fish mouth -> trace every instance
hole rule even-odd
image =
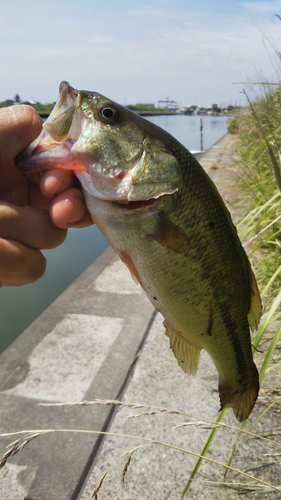
[[[124,210],[132,211],[136,210],[140,210],[154,205],[158,202],[159,198],[158,199],[154,198],[149,198],[151,199],[134,201],[123,202],[119,202],[115,201],[114,204],[118,206],[120,208]]]
[[[182,183],[176,159],[167,150],[157,143],[150,152],[151,143],[150,139],[144,131],[132,142],[134,146],[124,153],[115,138],[113,142],[116,152],[110,156],[105,147],[101,142],[107,126],[102,124],[97,110],[92,112],[107,98],[95,92],[81,91],[75,90],[65,81],[60,84],[58,100],[43,127],[41,134],[21,153],[15,159],[15,164],[22,172],[41,172],[57,168],[73,171],[81,184],[82,190],[94,198],[115,203],[121,208],[129,211],[142,209],[154,205],[159,198],[166,194],[172,194],[180,188]],[[156,162],[155,157],[159,159],[160,165],[165,166],[157,172],[163,172],[155,181],[153,169],[149,167]],[[105,144],[111,146],[110,139]]]
[[[16,167],[23,172],[42,171],[49,170],[53,168],[60,168],[68,170],[85,170],[84,162],[72,153],[72,148],[79,137],[81,128],[83,124],[83,116],[80,108],[81,104],[81,98],[79,93],[66,82],[64,81],[60,83],[59,92],[59,98],[52,111],[45,123],[39,136],[22,152],[14,159]]]

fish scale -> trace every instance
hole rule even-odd
[[[65,168],[74,171],[80,181],[86,203],[93,220],[144,290],[154,306],[163,315],[166,334],[179,365],[186,373],[196,373],[201,350],[205,349],[212,358],[219,373],[219,391],[221,408],[232,407],[238,420],[243,421],[248,417],[255,403],[259,389],[259,376],[252,355],[250,331],[258,326],[262,311],[260,297],[255,278],[228,211],[213,182],[190,152],[168,133],[127,109],[96,92],[74,90],[67,82],[61,82],[59,100],[46,123],[41,134],[15,161],[18,167],[25,171],[44,170],[50,168]]]

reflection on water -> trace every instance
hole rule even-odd
[[[43,278],[34,284],[19,288],[0,288],[0,315],[1,319],[0,340],[0,352],[4,349],[52,302],[103,252],[108,245],[105,239],[95,226],[84,229],[74,229],[70,230],[66,240],[61,246],[56,249],[44,252],[48,263],[46,272]],[[148,119],[166,130],[190,150],[200,150],[200,116],[175,115],[169,116],[163,115],[150,117]],[[204,149],[207,149],[227,132],[228,117],[219,117],[203,116],[203,133]]]
[[[149,120],[166,130],[191,151],[200,150],[200,125],[201,119],[203,126],[203,149],[205,150],[211,147],[219,139],[226,134],[229,120],[229,117],[225,116],[212,116],[206,115],[202,116],[196,115],[162,115],[158,116],[147,117]]]

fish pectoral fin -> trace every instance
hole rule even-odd
[[[163,213],[159,213],[157,216],[157,224],[155,229],[149,233],[149,237],[151,237],[155,240],[161,245],[172,250],[176,253],[187,253],[191,247],[190,241],[184,230],[173,222]]]
[[[183,371],[189,374],[195,374],[197,370],[199,362],[201,349],[197,348],[186,340],[179,334],[168,325],[167,321],[164,321],[164,325],[166,329],[166,334],[170,340],[170,346],[177,360],[179,365]]]
[[[247,260],[248,269],[250,288],[250,302],[248,314],[248,320],[251,330],[253,331],[257,329],[259,324],[262,313],[262,305],[259,291],[255,276],[252,270],[251,265],[248,259]]]
[[[247,385],[235,387],[231,386],[224,381],[220,377],[219,384],[219,393],[221,406],[219,412],[223,409],[228,407],[232,408],[235,415],[238,421],[242,422],[248,418],[254,406],[256,400],[258,396],[259,388],[259,377],[255,365],[254,366],[255,369],[252,377]]]

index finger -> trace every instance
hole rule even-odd
[[[77,178],[73,173],[73,171],[69,171],[60,169],[51,169],[43,172],[40,178],[40,188],[43,195],[48,199],[52,199],[59,194],[66,190],[70,188],[79,186],[79,182]]]
[[[42,121],[38,114],[31,106],[23,105],[17,105],[0,109],[0,163],[6,163],[12,159],[29,145],[40,133],[42,128]]]

